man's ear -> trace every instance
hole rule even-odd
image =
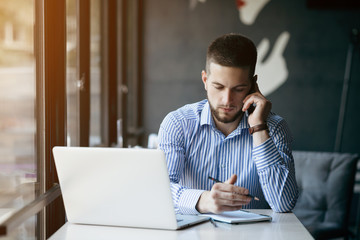
[[[207,83],[206,85],[207,81],[207,74],[204,69],[201,73],[202,81],[204,85],[205,90],[207,91]]]

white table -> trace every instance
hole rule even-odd
[[[250,210],[253,212],[271,215],[273,219],[272,222],[266,222],[242,224],[236,224],[217,223],[218,227],[214,227],[210,222],[207,222],[181,230],[176,231],[118,227],[98,226],[67,223],[51,236],[49,240],[57,240],[100,239],[139,239],[170,240],[174,239],[179,240],[213,240],[217,239],[221,240],[226,239],[254,239],[258,240],[263,239],[275,239],[279,240],[284,239],[300,240],[313,239],[309,232],[305,228],[293,213],[275,213],[271,210]]]

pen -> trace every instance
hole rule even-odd
[[[219,180],[210,176],[208,178],[211,180],[215,181],[217,183],[224,183]],[[252,198],[253,199],[257,201],[259,201],[259,198],[256,197],[249,194],[247,196]]]
[[[211,218],[210,217],[210,221],[212,225],[216,228],[218,227],[214,220]]]

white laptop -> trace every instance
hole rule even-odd
[[[167,229],[179,229],[208,220],[210,218],[193,215],[175,215],[170,188],[170,183],[164,154],[161,150],[147,149],[105,148],[77,147],[53,147],[53,153],[68,221],[72,223],[115,226]]]

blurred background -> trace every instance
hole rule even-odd
[[[260,57],[257,70],[260,88],[273,104],[273,111],[287,119],[294,136],[294,149],[303,150],[334,151],[335,142],[348,48],[352,29],[360,26],[360,8],[343,7],[341,3],[332,6],[330,1],[312,1],[323,3],[310,5],[311,1],[297,0],[291,1],[281,0],[259,1],[218,1],[214,0],[198,1],[175,1],[157,0],[156,4],[149,1],[144,2],[144,96],[145,128],[147,132],[157,132],[162,119],[168,112],[188,103],[198,101],[206,97],[200,74],[205,67],[206,50],[211,41],[221,35],[233,32],[243,34],[253,40],[258,49]],[[356,126],[360,121],[360,60],[360,52],[358,48],[354,55],[344,126],[341,151],[358,153],[360,149],[360,142],[358,138],[360,131]],[[246,7],[252,2],[264,2],[256,17],[251,20],[246,20]],[[277,52],[276,45],[286,33],[288,38],[281,42],[282,46],[281,52]],[[268,85],[277,85],[272,91]],[[243,4],[239,11],[239,3]],[[259,51],[260,43],[263,48]],[[278,61],[280,57],[284,62]]]

